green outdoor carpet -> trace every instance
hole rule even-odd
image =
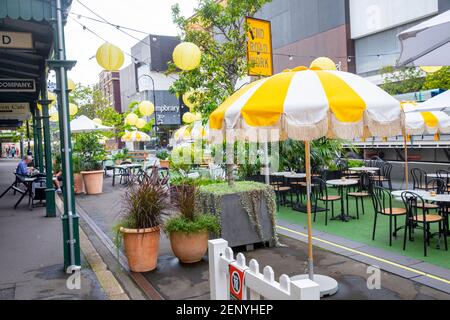
[[[416,229],[413,242],[407,239],[406,250],[403,252],[403,240],[404,230],[399,230],[397,238],[393,238],[392,247],[389,246],[389,216],[378,215],[375,241],[372,241],[372,234],[374,218],[374,212],[371,197],[364,200],[365,206],[365,216],[360,211],[360,219],[347,222],[329,220],[327,226],[325,226],[325,216],[324,212],[317,213],[317,217],[316,222],[313,222],[313,229],[342,237],[399,254],[424,261],[435,265],[450,269],[450,251],[445,251],[444,242],[442,238],[441,243],[441,249],[436,249],[436,245],[439,240],[437,235],[431,239],[431,243],[428,248],[427,257],[424,257],[423,250],[423,235],[421,229]],[[285,207],[281,206],[277,218],[290,223],[306,226],[306,213],[298,212],[293,210],[289,207]],[[349,198],[349,209],[350,215],[356,216],[356,212],[355,199]],[[340,213],[341,206],[340,201],[335,203],[335,216]],[[405,215],[398,218],[398,227],[404,225],[405,221]],[[394,201],[393,207],[404,207],[402,202]],[[438,227],[437,224],[432,225],[432,232],[436,232]],[[331,213],[330,211],[327,218],[331,219]],[[448,237],[449,244],[450,246],[450,237]]]

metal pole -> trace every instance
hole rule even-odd
[[[26,127],[27,143],[27,155],[29,154],[31,150],[30,139],[30,132],[29,123],[28,119],[26,123]]]
[[[312,228],[311,205],[311,179],[310,156],[310,142],[305,140],[305,169],[306,173],[307,191],[307,210],[308,242],[308,264],[309,268],[308,269],[309,279],[314,281],[313,258],[312,234]]]
[[[45,171],[44,163],[42,145],[43,140],[42,137],[42,119],[40,110],[36,107],[36,128],[37,148],[37,156],[39,165],[38,166],[41,173]]]
[[[405,166],[405,189],[408,190],[409,190],[409,172],[408,157],[408,153],[407,136],[405,128],[403,131],[404,144],[404,148]]]
[[[62,65],[56,68],[59,74],[60,90],[60,99],[61,105],[59,106],[61,110],[62,119],[59,120],[61,125],[62,130],[61,134],[63,138],[64,148],[62,156],[62,165],[64,184],[64,197],[66,201],[69,239],[68,238],[70,258],[70,264],[67,268],[67,272],[73,271],[79,268],[79,264],[76,258],[75,247],[74,217],[75,213],[72,171],[71,160],[71,137],[69,121],[68,99],[67,92],[67,77],[66,68],[64,64],[66,58],[65,51],[62,9],[61,0],[55,0],[56,4],[56,20],[57,42],[57,57]]]

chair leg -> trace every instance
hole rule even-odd
[[[390,214],[389,217],[389,245],[392,246],[392,214]]]
[[[427,237],[427,224],[425,223],[423,227],[423,237],[424,251],[424,255],[426,258],[427,254],[427,240],[428,242]]]
[[[362,208],[362,214],[365,215],[364,201],[364,197],[361,198]]]
[[[359,204],[358,197],[355,197],[356,206],[357,218],[359,221]]]
[[[394,237],[397,238],[397,216],[394,216]]]
[[[410,229],[408,218],[406,218],[405,225],[404,235],[403,244],[403,250],[406,250],[406,240],[409,227]]]
[[[377,221],[377,215],[378,215],[377,211],[375,211],[374,218],[373,233],[372,239],[374,242],[375,238],[376,227]]]
[[[442,225],[444,234],[444,238],[445,250],[448,251],[447,235],[448,232],[447,227],[445,221],[443,221]]]

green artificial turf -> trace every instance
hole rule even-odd
[[[360,219],[347,222],[329,220],[327,226],[325,226],[325,212],[317,213],[316,222],[313,222],[313,229],[325,232],[339,236],[375,247],[420,260],[449,269],[450,269],[450,251],[445,251],[444,242],[442,238],[441,243],[441,249],[436,249],[436,245],[438,241],[438,236],[433,237],[427,253],[427,257],[424,257],[423,250],[423,235],[421,229],[416,229],[414,236],[414,241],[407,240],[405,252],[403,249],[403,241],[404,229],[400,230],[397,238],[393,238],[392,246],[389,246],[389,216],[378,215],[375,241],[372,241],[372,234],[374,218],[374,212],[371,198],[365,198],[364,202],[365,206],[365,216],[360,212]],[[289,207],[281,206],[277,215],[279,219],[292,223],[306,226],[306,213],[298,212],[293,210]],[[349,210],[350,214],[356,216],[356,210],[355,199],[349,198]],[[341,206],[340,201],[335,203],[335,216],[340,213]],[[398,226],[404,225],[405,220],[405,216],[398,217]],[[394,201],[393,207],[403,207],[403,202]],[[432,232],[437,231],[437,224],[432,225]],[[331,219],[331,213],[330,211],[327,218]],[[330,189],[329,193],[333,194],[334,192]]]

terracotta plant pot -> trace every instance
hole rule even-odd
[[[78,194],[85,193],[85,190],[83,177],[80,173],[76,173],[75,175],[74,173],[74,190],[75,194]]]
[[[170,240],[172,249],[176,257],[183,263],[192,263],[199,262],[207,252],[208,244],[208,234],[207,230],[202,232],[196,233],[172,232],[170,235]]]
[[[154,270],[157,265],[157,260],[159,251],[160,237],[160,230],[159,226],[154,228],[142,229],[131,229],[121,228],[120,231],[123,235],[124,247],[130,269],[134,272],[146,272]]]
[[[165,168],[169,169],[170,165],[170,161],[168,160],[160,160],[160,168]]]
[[[82,174],[86,192],[89,195],[101,194],[102,193],[103,185],[103,177],[104,171],[102,170],[98,170],[100,171],[82,171],[81,174]]]

